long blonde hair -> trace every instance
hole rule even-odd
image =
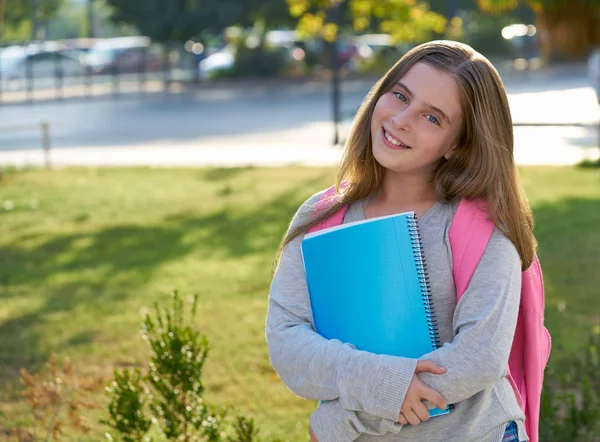
[[[486,200],[489,214],[496,225],[514,244],[520,256],[523,269],[527,269],[531,263],[535,254],[536,242],[533,232],[533,217],[519,180],[513,154],[513,131],[511,115],[505,91],[499,74],[487,59],[467,45],[450,41],[433,41],[416,47],[403,56],[373,87],[362,104],[352,126],[336,181],[339,198],[325,211],[287,234],[280,246],[278,255],[291,240],[332,215],[342,207],[363,199],[377,190],[381,184],[384,176],[384,169],[375,159],[372,153],[371,121],[376,103],[382,95],[386,93],[417,63],[424,63],[443,73],[451,74],[456,80],[460,93],[463,124],[457,145],[449,159],[442,158],[434,174],[433,181],[438,200],[448,202],[461,198]]]

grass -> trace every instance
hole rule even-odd
[[[220,405],[230,404],[257,419],[264,436],[305,441],[307,420],[316,403],[297,398],[284,387],[270,366],[264,338],[264,325],[274,252],[295,210],[309,195],[331,184],[335,175],[334,169],[306,168],[264,169],[142,169],[82,169],[9,171],[0,185],[0,404],[0,430],[30,422],[26,405],[19,396],[18,369],[38,370],[52,352],[72,358],[81,373],[109,377],[115,367],[141,366],[147,353],[138,331],[143,315],[155,301],[164,301],[175,288],[183,295],[199,294],[198,328],[206,334],[212,347],[206,367],[207,400]],[[600,271],[600,179],[597,170],[570,168],[523,168],[522,177],[535,212],[539,250],[546,283],[547,324],[553,336],[552,369],[561,370],[585,346],[588,330],[600,320]],[[67,440],[99,440],[105,429],[96,424],[94,436]]]

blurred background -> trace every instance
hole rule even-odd
[[[237,159],[238,164],[262,162],[318,162],[330,165],[340,156],[330,150],[321,155],[312,155],[315,146],[342,145],[355,111],[374,82],[413,46],[429,39],[451,39],[465,42],[488,57],[502,74],[511,101],[519,146],[529,144],[528,153],[518,150],[520,161],[570,164],[598,153],[581,149],[596,146],[597,98],[593,98],[600,74],[598,2],[594,0],[562,1],[504,1],[462,0],[422,2],[408,1],[321,1],[295,0],[158,2],[151,5],[122,0],[3,0],[0,7],[0,156],[9,164],[42,163],[41,148],[78,148],[56,153],[56,163],[110,162],[106,147],[178,147],[184,150],[181,155],[171,155],[170,162],[219,164]],[[130,150],[122,149],[116,163],[164,163],[164,156],[145,151],[144,160]],[[234,148],[260,146],[249,155]],[[534,147],[543,139],[548,144],[542,153]],[[200,144],[218,151],[191,151]],[[101,147],[105,150],[83,150],[79,147]],[[282,153],[282,143],[290,149]]]
[[[159,432],[166,412],[157,413],[145,391],[179,404],[182,392],[193,391],[201,411],[199,440],[307,441],[308,418],[317,403],[299,399],[286,389],[270,366],[264,338],[264,324],[273,258],[291,217],[307,197],[332,184],[353,117],[370,88],[409,48],[434,38],[466,42],[491,60],[503,79],[513,115],[516,160],[537,221],[536,231],[546,287],[546,321],[554,340],[543,400],[541,440],[564,442],[600,441],[600,229],[600,0],[28,0],[0,0],[0,440],[41,440],[42,429],[48,440],[145,440],[146,432],[157,440],[194,440],[181,433]],[[148,347],[136,332],[156,300],[162,309],[171,307],[173,289],[179,291],[189,313],[192,295],[198,295],[197,315],[185,325],[207,337],[211,349],[206,364],[181,359],[164,373],[191,372],[204,383],[183,386],[173,377],[159,395],[147,361],[158,349],[173,345],[165,359],[175,354],[202,355],[203,344],[181,324],[164,335],[144,337],[157,348]],[[226,419],[202,409],[207,404],[231,408],[255,421],[260,437],[245,419],[226,430]],[[136,427],[126,438],[116,416]],[[182,354],[179,337],[195,350]],[[172,415],[187,423],[185,408]],[[69,357],[76,368],[60,368]]]

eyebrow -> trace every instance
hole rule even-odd
[[[424,103],[424,104],[427,108],[440,114],[444,120],[445,119],[448,123],[449,124],[451,124],[450,120],[446,114],[440,109],[428,103]],[[396,84],[404,89],[411,97],[414,96],[414,95],[408,87],[400,81],[399,80]]]

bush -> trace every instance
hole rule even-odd
[[[283,73],[287,66],[288,62],[288,55],[286,51],[281,49],[271,49],[263,44],[255,48],[248,48],[245,44],[241,44],[237,49],[236,58],[233,70],[234,76],[253,77],[274,77]]]
[[[172,308],[162,310],[155,304],[155,318],[146,315],[142,328],[142,337],[150,347],[150,359],[146,376],[139,371],[115,371],[114,381],[108,390],[110,396],[109,419],[102,422],[118,432],[125,442],[140,442],[146,440],[146,435],[154,426],[163,439],[191,442],[200,441],[254,442],[258,433],[253,420],[238,415],[233,422],[227,421],[227,410],[215,410],[203,400],[204,388],[202,374],[209,348],[207,338],[184,321],[184,304],[176,292],[173,297]],[[192,305],[191,318],[195,316],[197,296]],[[112,434],[107,433],[107,439],[113,440]]]
[[[29,373],[25,368],[21,369],[20,381],[25,387],[22,396],[28,399],[33,419],[33,424],[31,429],[20,427],[13,428],[9,433],[19,442],[40,440],[45,442],[61,440],[64,430],[67,426],[80,433],[86,434],[90,433],[91,429],[83,415],[84,410],[99,408],[92,394],[101,391],[104,386],[104,381],[100,378],[88,378],[79,376],[69,360],[64,361],[62,367],[58,364],[56,356],[52,354],[44,369],[35,374]]]

